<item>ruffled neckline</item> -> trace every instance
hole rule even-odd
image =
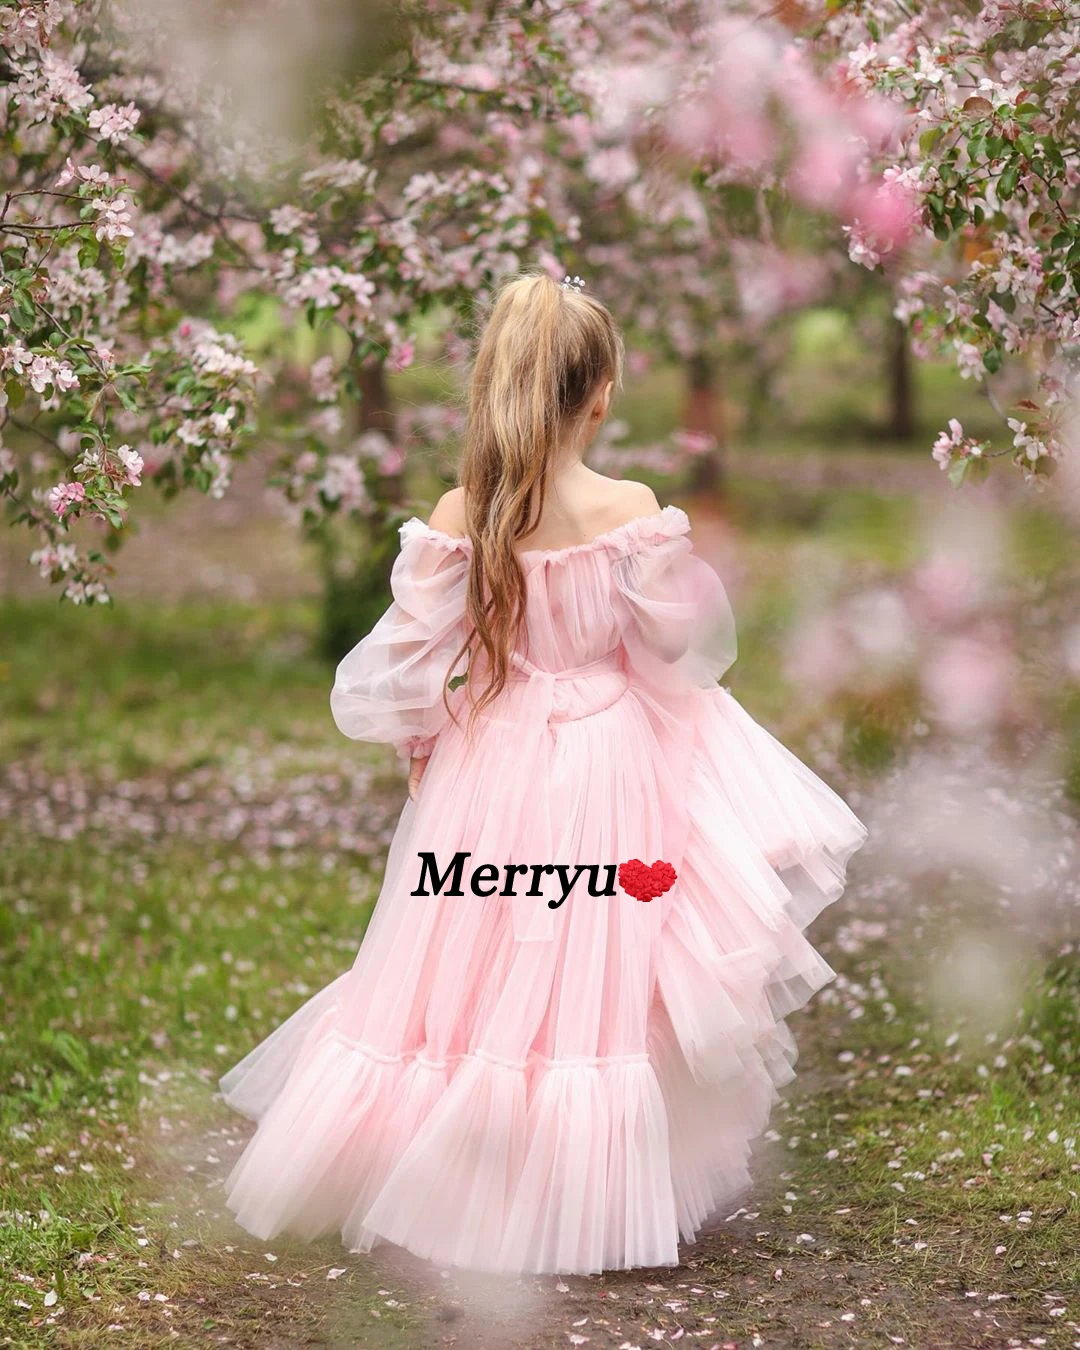
[[[524,562],[547,560],[559,563],[577,555],[604,549],[612,549],[619,552],[631,552],[638,546],[663,537],[673,537],[690,531],[690,519],[682,508],[668,504],[658,512],[634,518],[581,543],[557,549],[530,549],[518,551],[518,557]],[[402,540],[415,536],[427,537],[435,546],[471,554],[473,541],[467,536],[452,535],[437,529],[415,516],[403,523],[400,529]]]

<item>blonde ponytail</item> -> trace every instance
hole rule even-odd
[[[542,274],[528,274],[511,281],[500,290],[478,345],[470,386],[461,482],[465,500],[467,532],[472,542],[466,616],[473,630],[451,666],[453,670],[464,651],[477,649],[490,680],[478,699],[470,679],[471,712],[469,722],[505,688],[513,648],[525,616],[526,582],[514,545],[538,526],[542,516],[549,479],[565,435],[605,382],[620,383],[622,369],[623,343],[610,312],[597,301]]]

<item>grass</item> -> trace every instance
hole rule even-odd
[[[1063,1346],[1077,1342],[1077,1094],[1080,991],[1075,954],[1051,909],[1018,906],[979,868],[873,846],[858,860],[850,892],[816,924],[812,938],[839,975],[792,1024],[801,1048],[800,1074],[779,1105],[758,1161],[756,1191],[691,1249],[679,1269],[502,1285],[435,1273],[396,1253],[350,1258],[336,1242],[259,1244],[228,1222],[219,1186],[248,1129],[213,1099],[217,1075],[352,961],[378,890],[382,857],[403,799],[398,771],[384,752],[342,742],[328,716],[329,668],[310,655],[319,620],[313,601],[284,599],[259,605],[200,599],[162,608],[143,600],[85,614],[44,601],[3,605],[0,909],[0,1336],[16,1346],[360,1344],[381,1347],[457,1344],[604,1347],[688,1338],[706,1346]],[[818,703],[792,684],[782,651],[810,587],[902,585],[922,547],[915,502],[862,489],[780,492],[739,476],[729,518],[745,576],[738,595],[741,653],[732,687],[752,713],[810,757],[890,837],[889,805],[925,755],[940,754],[961,782],[974,774],[968,748],[913,730],[925,713],[910,679]],[[1052,630],[1073,564],[1069,538],[1055,515],[1043,507],[1014,510],[1005,543],[1016,579],[1002,594],[1021,629]],[[1068,860],[1076,845],[1062,789],[1031,786],[1023,757],[997,745],[977,790],[1005,803],[1016,835],[1047,821],[1064,864],[1039,853],[1045,887],[1068,900]],[[1028,737],[1068,735],[1077,697],[1059,688],[1046,695]],[[939,776],[933,808],[969,830],[964,800]]]

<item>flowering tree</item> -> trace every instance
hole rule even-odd
[[[955,418],[934,446],[934,456],[956,484],[985,467],[991,453],[1008,453],[1029,477],[1046,477],[1070,446],[1067,413],[1080,347],[1080,217],[1077,210],[1080,185],[1076,90],[1080,69],[1080,4],[1019,0],[971,6],[931,3],[833,5],[822,38],[831,43],[839,71],[859,88],[888,98],[904,115],[885,176],[902,201],[907,198],[924,237],[903,271],[894,274],[898,292],[897,315],[910,325],[918,353],[951,352],[963,377],[979,381],[1013,434],[1012,450],[997,452],[967,436]],[[1037,396],[1019,401],[1011,416],[998,397],[994,378],[1010,358],[1021,357],[1035,369]],[[865,266],[877,267],[892,241],[869,220],[857,220],[849,232],[850,255]]]
[[[598,96],[589,119],[576,118],[571,130],[572,159],[561,167],[583,227],[572,260],[632,331],[688,370],[687,429],[664,448],[634,449],[635,462],[681,467],[693,461],[699,484],[715,481],[714,442],[724,434],[716,383],[724,359],[741,350],[760,352],[783,344],[789,312],[818,300],[848,266],[837,224],[875,200],[881,184],[866,167],[894,126],[895,114],[879,96],[858,93],[831,72],[783,21],[793,11],[731,4],[644,6],[633,23],[621,7],[611,9],[587,65]]]
[[[622,318],[645,323],[686,359],[703,355],[711,341],[809,298],[830,272],[804,248],[810,222],[845,222],[855,258],[876,265],[901,244],[919,206],[940,233],[960,232],[959,200],[976,212],[950,118],[984,126],[984,153],[1037,159],[1048,203],[1066,202],[1071,162],[1060,142],[1064,103],[1052,137],[1028,102],[1012,99],[1005,153],[989,135],[1003,115],[950,99],[914,115],[915,77],[895,70],[866,27],[878,22],[867,9],[832,14],[816,47],[757,3],[657,7],[638,1],[478,5],[447,0],[386,15],[389,41],[365,47],[368,15],[334,7],[315,25],[289,0],[268,8],[262,54],[288,52],[291,64],[271,73],[258,60],[249,91],[228,82],[236,65],[228,39],[249,17],[127,0],[1,0],[0,159],[9,188],[0,202],[0,484],[16,518],[38,535],[33,562],[76,603],[107,599],[108,552],[121,541],[131,502],[145,480],[166,491],[226,492],[235,460],[262,434],[277,483],[309,530],[342,513],[388,526],[395,518],[405,449],[376,419],[379,372],[411,363],[418,316],[437,311],[468,322],[478,293],[524,263],[592,271]],[[934,332],[990,352],[1039,344],[1045,295],[1064,313],[1073,285],[1044,278],[1031,293],[1029,253],[1013,249],[1016,237],[1067,260],[1061,206],[1052,236],[1010,207],[992,218],[1015,290],[980,310],[968,291],[909,281],[904,298],[924,345]],[[911,161],[879,178],[873,164],[898,135]],[[273,349],[260,353],[248,338],[255,320],[273,328]],[[1011,201],[1037,190],[1034,168],[1016,172]],[[990,64],[1004,85],[1022,77],[1006,52]],[[987,260],[970,264],[964,287],[989,286]],[[300,372],[290,356],[303,333],[316,345]],[[279,107],[302,107],[307,115],[283,126]],[[946,187],[931,193],[920,175],[934,171]]]
[[[0,372],[4,377],[0,425],[10,441],[0,452],[0,490],[41,540],[32,560],[76,602],[107,599],[105,552],[74,538],[75,521],[98,525],[106,547],[118,543],[132,495],[146,476],[170,493],[191,485],[218,496],[227,489],[234,460],[251,441],[256,385],[273,416],[280,483],[309,527],[334,511],[372,511],[371,481],[398,472],[401,457],[383,437],[349,435],[344,409],[362,398],[372,359],[398,369],[412,361],[414,318],[437,304],[468,310],[475,293],[518,264],[523,250],[573,230],[553,218],[543,191],[541,161],[516,155],[515,123],[544,121],[570,94],[563,48],[574,41],[574,19],[559,24],[558,40],[508,7],[498,37],[499,67],[473,60],[484,39],[482,13],[452,7],[438,27],[418,21],[384,73],[360,73],[321,102],[312,132],[297,145],[241,119],[180,63],[160,59],[173,34],[135,6],[3,0],[0,23],[7,78],[0,148],[8,190],[0,204]],[[309,385],[298,398],[285,359],[256,366],[229,328],[244,311],[268,302],[283,328],[314,329],[328,349],[311,367]],[[487,128],[480,156],[467,143],[470,121]]]

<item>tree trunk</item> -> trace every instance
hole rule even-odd
[[[715,362],[708,355],[698,353],[687,361],[687,397],[682,424],[686,431],[703,433],[713,438],[716,447],[696,460],[691,485],[694,492],[718,492],[722,486],[723,472],[721,456],[726,444],[726,430],[723,404]]]
[[[752,442],[760,437],[764,429],[766,416],[774,401],[773,387],[780,362],[759,349],[754,355],[749,374],[743,434],[743,440]]]
[[[324,656],[335,663],[371,629],[390,601],[389,581],[398,548],[396,533],[388,529],[387,514],[405,501],[405,471],[395,475],[377,475],[374,481],[375,512],[370,520],[360,525],[346,520],[331,522],[322,533],[320,555],[323,590],[319,646]],[[361,396],[357,412],[357,432],[379,431],[393,444],[396,433],[396,417],[382,361],[369,359],[360,364],[359,375]]]
[[[386,378],[385,364],[381,361],[369,358],[361,364],[359,378],[361,397],[359,408],[359,432],[378,431],[384,434],[392,444],[395,439],[397,426],[396,414]],[[405,485],[404,473],[381,477],[379,497],[384,503],[398,505],[404,500]]]
[[[913,376],[911,358],[906,329],[900,321],[890,314],[886,346],[888,366],[889,408],[887,430],[890,437],[900,440],[907,440],[913,436],[915,428]]]

